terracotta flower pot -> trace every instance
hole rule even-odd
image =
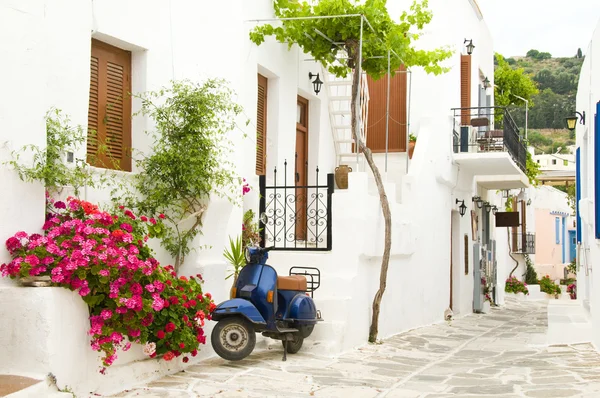
[[[416,141],[410,141],[409,144],[408,153],[409,159],[412,159],[416,143]]]

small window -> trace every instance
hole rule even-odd
[[[552,165],[556,165],[557,163],[556,159],[552,159]]]
[[[540,160],[538,158],[537,163],[540,164]]]
[[[464,234],[464,271],[465,275],[469,275],[469,239],[468,234]]]
[[[91,47],[89,102],[88,113],[87,156],[89,163],[97,167],[127,171],[131,171],[131,53],[121,49],[96,40],[92,40]]]

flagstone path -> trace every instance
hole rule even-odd
[[[473,314],[450,322],[420,328],[386,340],[380,345],[368,345],[333,359],[302,352],[288,356],[288,362],[281,362],[281,350],[271,350],[253,353],[248,359],[234,363],[218,359],[211,359],[190,367],[182,372],[120,394],[114,397],[332,397],[350,397],[365,398],[376,397],[431,398],[454,397],[600,397],[600,355],[588,344],[545,347],[547,327],[547,302],[509,301],[506,306],[493,309],[490,314],[483,315]]]

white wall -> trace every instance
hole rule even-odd
[[[600,23],[595,30],[585,54],[585,58],[581,71],[577,96],[577,111],[581,112],[586,111],[586,125],[577,124],[576,136],[577,144],[581,152],[581,199],[578,204],[582,223],[582,243],[578,250],[579,262],[581,267],[578,272],[578,298],[589,311],[592,317],[594,342],[596,347],[600,348],[600,294],[596,291],[600,283],[600,274],[591,272],[592,266],[600,261],[600,246],[595,238],[594,189],[595,162],[594,155],[594,137],[596,104],[600,99],[600,75],[597,65],[600,59]]]

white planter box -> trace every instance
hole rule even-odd
[[[482,307],[482,313],[490,313],[491,309],[491,305],[489,301],[487,300],[485,300]]]

